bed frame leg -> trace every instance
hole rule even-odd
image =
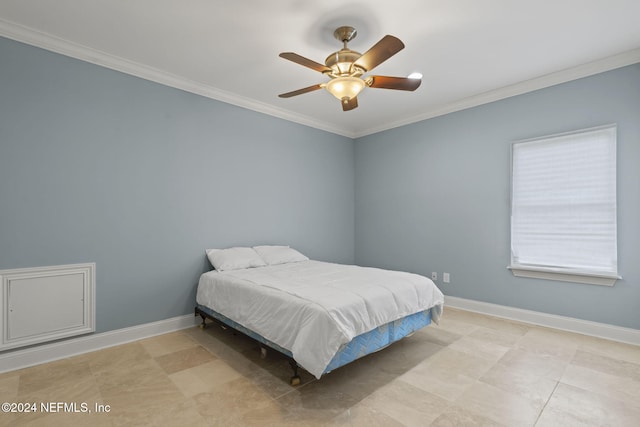
[[[293,370],[293,375],[290,380],[290,385],[292,386],[296,386],[300,385],[301,381],[301,379],[298,374],[298,366],[294,359],[290,359],[289,361],[291,366]]]
[[[199,326],[200,329],[205,329],[206,327],[206,318],[204,314],[196,308],[195,311],[195,316],[200,315],[202,322]]]

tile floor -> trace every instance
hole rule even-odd
[[[439,326],[432,325],[382,351],[364,358],[325,376],[319,381],[303,371],[301,386],[291,387],[288,382],[291,370],[286,360],[272,351],[262,360],[257,343],[211,324],[204,331],[197,327],[38,366],[0,375],[0,394],[2,402],[55,402],[85,404],[93,412],[25,413],[0,413],[0,425],[84,426],[153,425],[164,426],[403,426],[640,426],[640,347],[513,322],[448,308]],[[110,407],[110,412],[96,412],[95,404]]]

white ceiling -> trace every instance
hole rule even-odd
[[[0,5],[0,35],[199,94],[350,137],[356,137],[640,61],[640,0],[453,0],[359,1],[330,0],[314,1],[292,0],[263,1],[257,0],[1,0]],[[337,26],[354,25],[359,34],[348,46],[363,53],[386,34],[396,35],[407,47],[375,69],[377,75],[404,76],[416,71],[424,74],[422,86],[414,92],[367,88],[359,97],[359,108],[343,113],[339,102],[325,91],[318,91],[283,100],[276,95],[326,81],[324,75],[278,57],[279,52],[291,51],[321,63],[332,52],[343,46],[331,36]]]

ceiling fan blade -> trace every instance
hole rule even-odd
[[[404,43],[395,37],[390,35],[386,35],[377,43],[355,61],[354,65],[364,69],[366,71],[370,71],[377,66],[391,57],[404,48]]]
[[[358,107],[357,97],[354,97],[350,99],[345,99],[342,101],[342,105],[343,111],[349,111],[354,109]]]
[[[314,61],[292,52],[284,52],[279,55],[282,59],[283,58],[312,69],[321,73],[333,71],[329,67]]]
[[[376,88],[393,89],[398,90],[413,91],[417,89],[421,84],[421,79],[413,78],[396,77],[382,76],[370,76],[367,80],[367,84],[371,87]]]
[[[290,92],[277,95],[281,98],[288,98],[299,95],[314,91],[322,88],[325,86],[322,84],[318,84],[311,86]]]

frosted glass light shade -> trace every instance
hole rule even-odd
[[[362,79],[355,77],[338,77],[333,79],[326,84],[326,89],[339,100],[347,99],[351,99],[357,96],[365,87],[365,83]]]

